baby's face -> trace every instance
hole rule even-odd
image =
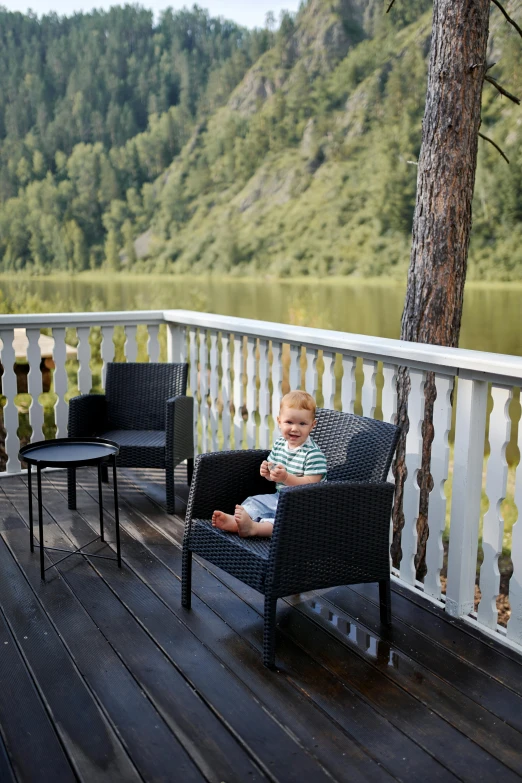
[[[303,444],[307,439],[316,423],[312,412],[307,410],[290,408],[283,406],[277,419],[278,425],[282,435],[288,443],[290,447],[295,448]]]

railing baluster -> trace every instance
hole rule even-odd
[[[218,397],[219,385],[218,362],[218,349],[217,345],[218,335],[217,331],[211,329],[210,334],[210,378],[209,385],[210,407],[210,425],[211,447],[212,451],[217,451],[218,447]]]
[[[324,369],[322,381],[323,402],[324,408],[330,409],[334,409],[335,389],[335,376],[334,372],[335,354],[329,351],[323,351],[323,355]]]
[[[452,616],[460,616],[468,614],[473,610],[476,572],[484,448],[488,385],[486,381],[470,379],[461,374],[458,381],[456,423],[450,527],[450,542],[448,560],[446,600],[445,610]]]
[[[295,390],[300,388],[300,384],[299,380],[300,374],[300,357],[301,351],[300,346],[291,343],[289,346],[290,355],[289,376],[289,382],[290,390]]]
[[[260,419],[259,432],[259,447],[263,449],[268,449],[270,437],[268,418],[270,410],[270,395],[268,382],[269,374],[268,351],[268,340],[261,338],[259,341],[259,410]]]
[[[343,373],[341,391],[341,407],[343,412],[349,413],[353,413],[356,397],[356,380],[355,375],[356,365],[356,361],[355,357],[350,356],[343,354],[342,361]]]
[[[108,362],[114,362],[114,356],[113,327],[105,326],[102,330],[101,355],[102,359],[102,388],[105,388],[106,370],[106,366]]]
[[[184,326],[175,324],[167,324],[167,362],[186,362],[186,334]]]
[[[57,397],[54,407],[55,411],[55,417],[57,429],[56,436],[58,438],[67,436],[68,417],[68,406],[65,400],[65,396],[68,389],[68,381],[66,367],[66,363],[67,355],[65,337],[66,331],[64,327],[53,327],[53,334],[54,343],[53,352],[53,359],[55,366],[53,377],[53,381],[54,391]]]
[[[79,342],[77,349],[77,355],[79,364],[78,377],[78,386],[81,394],[86,394],[90,393],[92,381],[90,367],[91,351],[89,341],[90,331],[90,327],[77,327],[77,334]]]
[[[200,329],[199,336],[200,370],[199,378],[200,398],[201,441],[201,449],[202,453],[208,452],[208,433],[209,417],[208,394],[208,366],[207,331],[204,329]]]
[[[136,362],[138,349],[136,335],[137,337],[137,325],[125,325],[126,340],[124,345],[125,355],[127,362]]]
[[[498,567],[498,558],[502,551],[504,521],[500,511],[500,506],[506,494],[508,467],[505,451],[510,439],[511,422],[508,411],[512,395],[512,388],[493,386],[491,391],[493,399],[493,408],[490,415],[489,431],[490,453],[487,466],[486,491],[490,507],[484,516],[482,544],[483,550],[483,560],[480,570],[480,588],[482,596],[478,607],[477,618],[479,622],[492,629],[496,629],[498,617],[496,602],[500,586],[500,575]]]
[[[231,421],[231,413],[230,406],[232,390],[231,389],[230,364],[230,337],[228,333],[222,331],[221,338],[221,355],[222,377],[222,406],[223,404],[222,417],[223,449],[226,450],[230,449]]]
[[[377,362],[373,360],[363,359],[363,373],[364,379],[362,389],[362,412],[364,416],[371,418],[375,417],[375,411],[377,403],[377,388],[376,384],[377,366]]]
[[[397,366],[385,362],[383,365],[383,377],[382,400],[381,405],[383,417],[383,421],[395,424],[397,415]],[[391,546],[393,542],[393,512],[390,516],[390,566],[392,566],[391,551]],[[388,480],[394,482],[393,471],[393,461],[388,476]],[[354,393],[355,395],[355,377],[353,377]],[[355,360],[353,366],[355,371]]]
[[[306,351],[306,362],[305,385],[306,391],[314,397],[315,397],[318,385],[317,356],[317,349],[307,348]]]
[[[247,341],[246,378],[246,389],[247,423],[246,431],[247,433],[247,448],[252,449],[256,447],[256,407],[255,403],[256,393],[256,339],[250,336]]]
[[[39,400],[39,396],[43,390],[41,366],[41,352],[39,344],[40,334],[40,328],[36,329],[27,329],[26,333],[28,338],[27,357],[29,367],[28,382],[28,391],[32,399],[29,410],[30,423],[32,428],[31,442],[35,442],[43,439],[43,427],[44,415],[43,408]]]
[[[148,325],[147,329],[149,338],[147,347],[149,359],[150,363],[155,363],[159,362],[160,348],[158,336],[159,336],[159,325],[154,324],[152,325]]]
[[[411,387],[408,399],[408,409],[409,429],[406,441],[406,459],[407,477],[404,488],[404,498],[403,502],[404,522],[401,538],[402,559],[400,565],[400,577],[410,585],[415,585],[416,573],[414,562],[417,548],[417,522],[419,511],[420,490],[417,481],[418,473],[421,467],[422,455],[422,435],[421,431],[424,414],[424,394],[425,372],[411,368],[410,373]]]
[[[443,535],[445,527],[447,502],[444,490],[446,480],[448,476],[449,456],[450,451],[448,437],[451,426],[451,394],[453,386],[453,378],[436,374],[436,381],[437,396],[433,408],[433,416],[434,438],[431,449],[431,457],[430,470],[433,481],[433,489],[429,497],[429,511],[428,515],[429,535],[426,547],[426,559],[427,573],[424,580],[424,592],[439,601],[441,594],[440,572],[443,565],[444,552],[443,545]]]
[[[0,331],[2,343],[1,361],[3,366],[2,389],[3,394],[6,398],[6,403],[3,409],[3,422],[5,430],[5,448],[7,461],[6,468],[8,474],[20,471],[20,464],[17,458],[20,445],[17,433],[19,422],[19,413],[14,401],[17,393],[17,379],[14,368],[15,364],[15,352],[13,343],[14,335],[13,328]]]
[[[513,570],[509,583],[509,598],[511,614],[507,624],[507,639],[522,645],[522,459],[517,465],[514,496],[514,502],[518,512],[517,520],[512,528],[511,555]],[[522,457],[522,419],[518,426],[518,445],[519,453]]]
[[[234,347],[233,364],[234,370],[233,393],[234,415],[234,449],[241,449],[243,445],[243,401],[244,403],[243,391],[244,387],[243,382],[243,337],[235,334],[233,339]]]
[[[272,440],[275,440],[279,434],[277,423],[282,395],[283,368],[282,361],[282,344],[278,341],[272,341],[272,382],[273,386],[272,401],[272,417],[274,424],[274,431]]]
[[[193,405],[194,427],[194,442],[195,454],[199,453],[198,426],[199,415],[198,410],[198,347],[196,331],[194,328],[190,328],[189,333],[189,379],[190,391],[194,401]]]
[[[397,366],[383,362],[383,375],[382,406],[383,421],[395,424],[397,411],[397,388],[396,384],[397,374]]]

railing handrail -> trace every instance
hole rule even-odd
[[[97,326],[112,326],[122,324],[145,324],[164,323],[165,319],[163,310],[152,310],[150,311],[124,311],[102,312],[79,312],[59,313],[0,315],[0,328],[45,328],[57,326],[96,325]]]
[[[308,327],[288,325],[272,322],[184,310],[169,310],[164,312],[164,318],[168,323],[207,328],[299,344],[335,352],[344,352],[373,360],[391,362],[429,371],[436,370],[439,374],[458,375],[471,379],[486,380],[494,379],[498,384],[517,385],[522,378],[522,357],[418,343],[386,338]]]

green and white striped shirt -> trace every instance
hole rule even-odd
[[[287,442],[283,437],[279,437],[274,443],[271,451],[267,459],[268,463],[283,465],[290,474],[297,476],[323,475],[321,481],[325,480],[327,469],[326,459],[324,455],[312,438],[308,437],[302,445],[295,449],[290,449]],[[276,486],[279,493],[286,485],[278,482]]]

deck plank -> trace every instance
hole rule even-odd
[[[0,780],[4,783],[16,783],[16,779],[14,771],[9,758],[8,752],[1,733],[0,731]],[[16,678],[15,674],[14,678]],[[54,775],[54,768],[53,773]]]
[[[49,578],[44,591],[39,590],[40,584],[39,564],[28,550],[25,526],[18,536],[12,531],[4,536],[12,552],[33,588],[39,593],[43,606],[59,633],[92,691],[100,702],[121,737],[139,772],[147,781],[169,781],[173,766],[185,780],[200,783],[205,779],[190,759],[179,740],[170,730],[160,714],[144,696],[143,690],[102,634],[63,579]],[[78,562],[71,559],[63,563],[64,570],[78,567]]]
[[[329,607],[333,612],[337,610],[350,616],[361,618],[368,633],[379,635],[396,650],[402,653],[403,659],[410,659],[412,650],[415,650],[415,665],[420,664],[416,671],[421,675],[424,667],[441,678],[464,696],[473,700],[516,730],[522,733],[522,697],[512,690],[468,663],[464,658],[441,646],[433,636],[429,638],[404,622],[397,614],[393,614],[393,624],[389,631],[381,627],[379,620],[378,593],[373,601],[360,594],[359,590],[343,587],[328,591],[318,599],[325,607]]]
[[[1,782],[15,780],[15,774],[19,779],[30,780],[37,780],[39,774],[50,780],[58,780],[73,783],[76,779],[51,720],[47,712],[12,634],[3,615],[0,613],[0,724],[3,736],[0,755],[0,778]],[[4,541],[0,537],[0,551],[9,558]],[[0,515],[3,510],[0,497]]]
[[[411,596],[401,586],[394,584],[392,612],[404,622],[441,646],[444,650],[449,651],[489,677],[498,680],[502,685],[522,696],[522,656],[498,642],[485,636],[461,621],[448,616],[420,595],[413,592]],[[359,585],[352,588],[369,600],[376,601],[376,591],[373,585]]]
[[[384,672],[386,677],[401,687],[418,701],[484,750],[518,775],[522,775],[522,734],[514,728],[500,720],[486,708],[472,700],[437,673],[433,673],[422,664],[416,652],[414,661],[410,656],[401,652],[397,646],[372,634],[365,623],[365,616],[357,615],[356,627],[359,639],[351,640],[346,627],[353,619],[353,615],[341,611],[337,605],[331,604],[322,597],[309,599],[306,595],[293,606],[308,619],[328,629],[336,639],[340,640],[344,647],[346,642],[362,660],[367,661],[375,668]],[[283,614],[282,623],[293,624],[294,612]],[[471,755],[486,762],[491,760],[477,751],[471,750]],[[461,743],[458,735],[452,745],[457,749]],[[465,757],[466,750],[465,742],[461,749]]]
[[[39,601],[38,594],[33,591],[25,579],[19,577],[21,571],[4,544],[0,549],[0,592],[3,612],[33,674],[62,743],[80,780],[91,781],[113,781],[116,769],[123,779],[131,783],[139,781],[140,777],[118,738],[87,687],[81,675]],[[9,497],[11,484],[2,483],[2,489]],[[45,583],[40,583],[39,593],[46,589]]]

